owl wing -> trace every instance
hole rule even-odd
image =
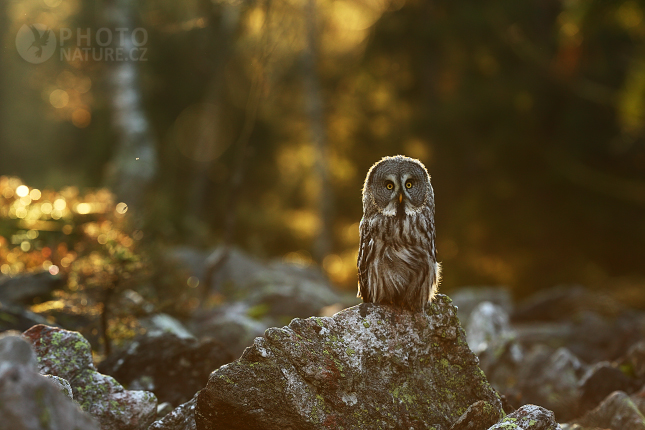
[[[373,259],[373,240],[370,229],[369,223],[363,218],[360,223],[359,232],[360,230],[360,240],[358,257],[357,261],[358,275],[358,293],[357,297],[361,297],[364,302],[372,302],[369,292],[368,273],[369,262]]]

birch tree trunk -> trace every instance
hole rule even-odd
[[[150,125],[143,108],[142,91],[140,83],[140,61],[131,61],[115,61],[110,64],[107,79],[110,90],[112,114],[112,125],[117,137],[115,149],[108,173],[107,182],[112,188],[120,201],[125,202],[134,213],[135,218],[140,222],[144,214],[145,197],[157,172],[158,159],[156,144],[150,129]],[[109,28],[115,33],[116,48],[122,48],[126,56],[135,48],[131,35],[134,27],[135,0],[112,0],[105,3],[104,12],[104,20]],[[126,29],[122,37],[116,37],[119,29]],[[143,37],[140,31],[138,36]]]

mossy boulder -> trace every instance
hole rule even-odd
[[[206,387],[198,395],[195,419],[198,430],[231,429],[383,429],[390,428],[447,430],[476,402],[485,400],[501,417],[502,409],[500,398],[477,365],[478,360],[468,347],[454,307],[447,296],[438,294],[433,303],[427,305],[424,313],[417,313],[386,305],[363,304],[346,309],[331,317],[295,319],[286,327],[269,329],[246,350],[241,358],[213,372]]]
[[[126,390],[112,377],[99,373],[94,366],[89,342],[80,333],[43,325],[36,325],[22,334],[33,346],[38,362],[38,369],[41,374],[48,374],[64,378],[70,383],[74,399],[84,411],[89,412],[100,424],[102,430],[144,430],[153,422],[156,415],[157,400],[153,393],[145,391],[136,391]]]
[[[0,429],[23,430],[98,430],[99,426],[90,415],[80,410],[78,406],[62,393],[58,385],[47,378],[37,373],[36,364],[36,358],[28,342],[17,333],[7,332],[0,334]]]

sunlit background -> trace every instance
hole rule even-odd
[[[444,267],[443,292],[465,285],[506,285],[519,297],[553,285],[578,283],[645,303],[645,168],[645,3],[632,1],[549,0],[545,1],[293,0],[82,1],[78,0],[7,0],[0,3],[1,58],[0,65],[0,260],[4,276],[39,269],[57,273],[79,263],[78,273],[89,276],[109,258],[119,262],[107,277],[135,273],[143,262],[129,256],[138,243],[186,244],[206,250],[225,243],[261,258],[280,258],[303,265],[319,265],[340,289],[355,290],[362,182],[369,167],[385,155],[403,154],[421,159],[430,171],[436,195],[438,253]],[[111,61],[98,57],[98,29],[145,29],[146,41],[140,38],[142,61]],[[22,59],[15,45],[20,27],[37,23],[51,29],[58,47],[51,58],[37,65]],[[79,239],[90,246],[111,244],[109,251],[83,253],[70,245]],[[74,53],[89,44],[89,56]],[[125,213],[135,219],[122,226]]]

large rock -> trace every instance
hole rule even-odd
[[[292,264],[272,263],[267,269],[257,273],[244,287],[248,292],[247,301],[252,306],[265,306],[267,315],[276,318],[285,318],[290,319],[296,317],[302,318],[314,315],[319,315],[322,308],[341,302],[343,299],[331,289],[331,286],[321,273],[314,269],[300,267]]]
[[[467,338],[470,348],[478,355],[489,349],[494,356],[498,351],[502,351],[507,343],[515,339],[515,334],[510,326],[508,313],[500,306],[488,301],[484,301],[477,305],[470,314],[466,327]]]
[[[477,365],[477,358],[468,347],[454,307],[447,296],[438,295],[434,302],[426,307],[425,313],[416,313],[385,305],[363,304],[345,310],[331,317],[295,319],[287,327],[268,329],[263,338],[257,338],[238,360],[213,372],[207,386],[198,395],[196,414],[197,429],[330,429],[405,428],[447,430],[477,401],[484,400],[501,413],[501,400]]]
[[[209,310],[201,310],[196,313],[193,318],[193,330],[197,333],[200,338],[205,337],[212,337],[222,343],[230,354],[237,357],[243,352],[246,347],[252,344],[254,338],[262,335],[267,328],[271,327],[272,323],[265,318],[257,319],[252,317],[254,309],[245,302],[233,302],[229,303],[225,303],[217,308]]]
[[[181,338],[169,333],[158,336],[147,335],[137,339],[126,350],[115,353],[110,356],[99,365],[99,370],[114,377],[123,384],[130,387],[134,384],[154,392],[160,402],[168,402],[175,406],[190,400],[196,392],[205,386],[212,371],[224,364],[232,361],[234,357],[225,351],[221,343],[211,340],[201,340]]]
[[[55,383],[38,374],[36,358],[28,342],[20,337],[19,333],[3,333],[0,338],[0,429],[15,430],[98,430],[98,425],[89,415],[81,411],[76,404],[66,397]]]
[[[517,388],[519,367],[524,357],[522,349],[515,339],[516,335],[509,322],[509,315],[503,307],[488,301],[484,301],[475,306],[467,319],[466,328],[467,338],[469,346],[479,356],[481,368],[487,376],[490,383],[503,394],[511,405],[521,406],[521,394]]]
[[[645,430],[645,418],[638,408],[626,393],[620,391],[616,391],[608,396],[600,405],[580,418],[575,420],[575,423],[580,425],[584,428],[598,428],[616,430]]]
[[[553,411],[560,420],[567,421],[579,416],[579,403],[581,396],[581,390],[579,386],[579,382],[585,372],[586,368],[574,354],[566,348],[562,347],[552,353],[548,348],[536,347],[527,354],[517,375],[518,382],[517,386],[523,403],[535,403]]]
[[[38,369],[41,374],[50,374],[68,380],[71,386],[74,398],[84,411],[88,412],[98,420],[103,430],[145,430],[155,418],[157,401],[153,393],[145,391],[127,391],[114,378],[99,373],[94,366],[89,342],[78,333],[43,325],[37,325],[26,331],[23,335],[33,345],[38,361]]]
[[[610,394],[615,391],[622,391],[629,392],[633,391],[633,381],[620,371],[621,370],[608,362],[599,362],[594,365],[588,370],[580,381],[580,389],[582,393],[580,411],[583,412],[594,408]]]

